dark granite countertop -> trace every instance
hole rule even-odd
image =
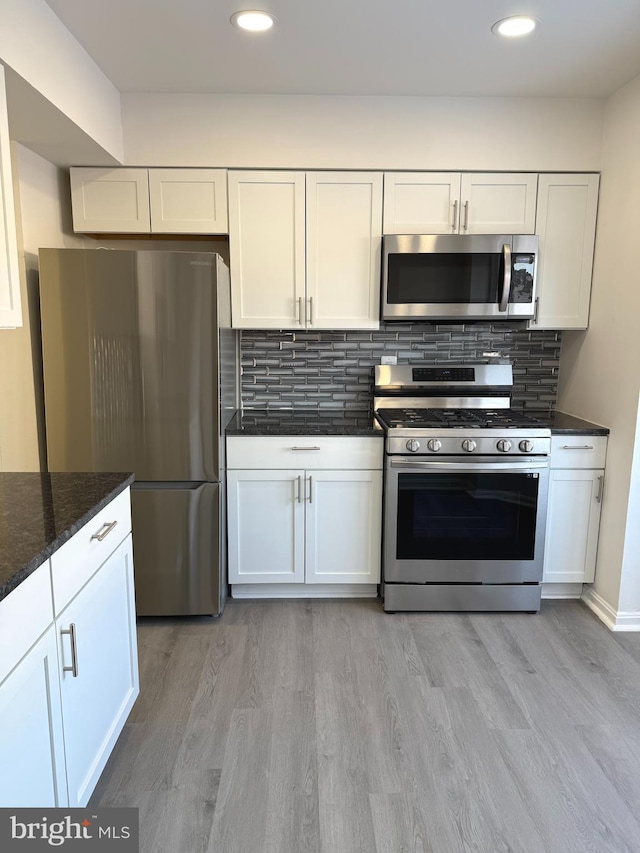
[[[546,412],[547,411],[539,412],[532,410],[526,410],[528,414],[538,418],[550,427],[552,435],[597,435],[608,436],[610,432],[608,428],[579,418],[569,414],[560,411]]]
[[[372,410],[331,409],[321,410],[286,409],[276,410],[245,409],[237,412],[226,428],[226,436],[326,435],[345,436],[383,436],[383,432],[375,422]]]
[[[134,474],[118,473],[0,473],[0,599],[4,598],[108,503],[134,481]]]

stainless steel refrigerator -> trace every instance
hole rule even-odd
[[[216,253],[82,249],[40,249],[40,296],[48,467],[50,471],[134,471],[136,479],[132,492],[132,507],[136,604],[139,615],[221,614],[227,595],[224,476],[224,429],[238,404],[238,336],[230,327],[230,290],[228,269]]]

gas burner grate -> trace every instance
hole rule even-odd
[[[379,418],[389,428],[443,429],[450,428],[506,428],[544,428],[546,424],[524,412],[509,410],[413,408],[383,408],[378,411]]]

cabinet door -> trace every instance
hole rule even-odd
[[[536,199],[538,175],[532,174],[471,173],[462,175],[461,192],[460,233],[465,234],[535,234]]]
[[[304,172],[231,171],[228,177],[229,203],[229,236],[232,312],[232,327],[237,328],[305,328],[305,193]]]
[[[149,185],[151,224],[151,232],[156,233],[189,234],[214,234],[227,233],[228,228],[227,205],[227,170],[215,169],[149,169]]]
[[[65,777],[65,762],[58,671],[58,661],[55,629],[52,625],[20,663],[0,685],[0,716],[4,733],[0,741],[0,807],[59,807],[68,805]]]
[[[307,471],[306,533],[306,583],[378,583],[380,578],[382,494],[382,471]]]
[[[228,566],[230,583],[304,583],[304,472],[300,470],[229,470],[227,474],[228,526]]]
[[[577,469],[558,469],[550,471],[550,476],[543,577],[543,582],[591,583],[594,579],[604,477],[604,470]]]
[[[599,176],[594,174],[580,175],[544,175],[539,176],[538,205],[536,232],[539,237],[539,255],[537,261],[537,281],[538,303],[535,320],[530,323],[530,328],[545,329],[585,329],[588,325],[598,196]]]
[[[70,168],[73,222],[74,231],[85,233],[97,232],[112,233],[150,233],[150,220],[148,174],[146,169],[119,168],[115,169],[82,168]]]
[[[312,172],[306,174],[306,200],[307,306],[306,317],[307,327],[323,329],[379,328],[379,307],[382,219],[382,177],[381,173]]]
[[[7,107],[4,79],[4,69],[0,64],[0,327],[13,327],[22,326],[20,283],[17,244],[17,236],[14,206]]]
[[[461,179],[460,172],[450,173],[424,172],[426,173],[385,173],[384,180],[383,234],[458,234]]]
[[[131,535],[129,535],[57,619],[59,660],[69,803],[70,807],[85,806],[103,769],[138,694],[138,676]],[[74,657],[71,636],[65,632],[74,624],[77,653]],[[74,658],[77,664],[76,674],[65,669],[73,666]]]

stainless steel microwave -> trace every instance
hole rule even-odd
[[[534,317],[536,294],[536,259],[538,251],[538,237],[531,235],[387,235],[383,239],[382,319],[391,321],[448,320],[466,321],[487,319],[508,320],[530,319]]]

